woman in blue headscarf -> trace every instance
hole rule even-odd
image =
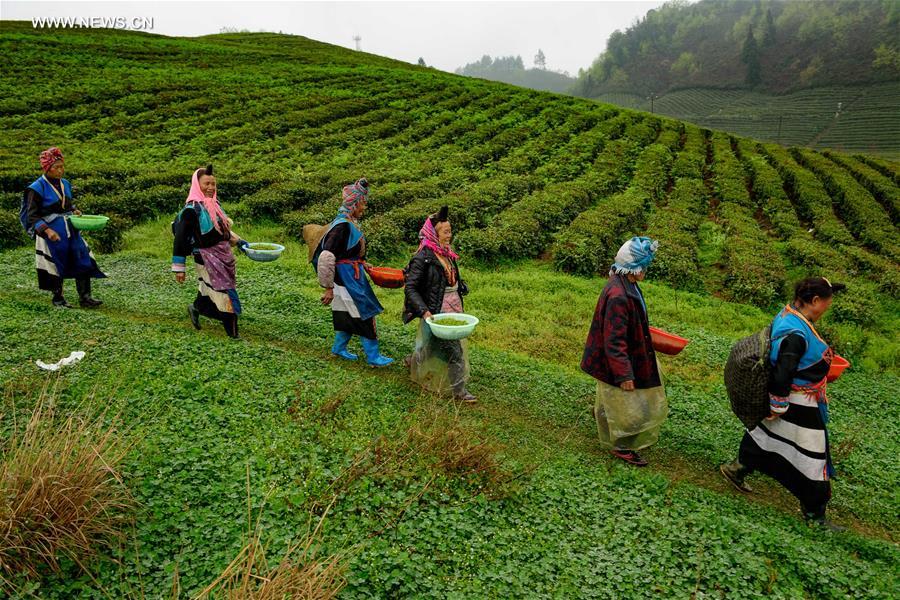
[[[335,338],[331,351],[333,355],[348,360],[357,360],[358,356],[348,350],[348,343],[353,335],[359,335],[369,366],[382,367],[394,363],[392,359],[381,354],[377,337],[375,318],[383,309],[373,291],[365,271],[366,240],[358,222],[366,211],[369,188],[367,180],[363,178],[352,184],[344,187],[342,191],[343,200],[338,215],[327,228],[318,248],[313,262],[316,269],[320,285],[325,288],[321,303],[331,306]]]
[[[636,466],[644,466],[648,463],[637,452],[657,442],[662,423],[667,415],[668,408],[658,363],[652,345],[646,303],[637,282],[642,281],[658,247],[658,242],[645,237],[633,237],[619,249],[609,274],[609,279],[599,298],[585,347],[581,366],[583,371],[597,379],[597,396],[594,412],[601,444],[609,448],[614,456]]]

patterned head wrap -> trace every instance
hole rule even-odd
[[[353,184],[344,186],[342,190],[342,195],[343,201],[339,211],[345,214],[351,213],[356,206],[362,201],[367,199],[369,191],[369,184],[365,178],[361,178]]]
[[[617,274],[621,275],[630,274],[635,275],[646,270],[653,259],[659,245],[658,240],[653,240],[647,237],[633,237],[619,248],[615,258],[615,262],[612,266],[611,270]]]
[[[63,155],[58,147],[51,147],[43,151],[42,151],[39,158],[42,170],[46,173],[54,163],[60,160],[63,160]]]

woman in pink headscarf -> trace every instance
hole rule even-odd
[[[414,353],[406,359],[411,379],[429,391],[440,394],[451,394],[458,400],[473,404],[477,399],[467,388],[469,365],[466,340],[443,340],[434,336],[425,320],[434,314],[452,312],[463,313],[463,297],[469,292],[465,282],[461,279],[457,262],[458,256],[451,247],[452,230],[446,205],[438,213],[427,218],[420,232],[420,246],[405,270],[405,302],[402,322],[407,323],[416,318],[421,318]]]
[[[186,204],[172,225],[174,240],[172,267],[177,282],[182,283],[186,280],[186,257],[192,254],[198,277],[198,293],[193,303],[188,306],[188,313],[194,327],[200,330],[200,315],[221,321],[229,338],[239,339],[237,322],[241,307],[236,288],[235,258],[232,252],[233,245],[244,251],[248,244],[231,229],[233,221],[223,211],[216,194],[216,182],[212,165],[194,171]]]

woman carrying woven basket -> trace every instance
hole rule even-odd
[[[746,476],[758,470],[777,480],[799,499],[806,521],[837,528],[825,519],[826,506],[831,496],[830,480],[833,474],[827,430],[828,417],[827,376],[833,357],[833,351],[816,330],[814,325],[831,306],[834,294],[846,288],[843,284],[833,284],[820,276],[799,281],[795,286],[794,300],[776,316],[772,325],[769,382],[770,414],[762,422],[745,432],[740,447],[738,460],[720,467],[722,474],[740,491],[751,492],[745,481]]]
[[[614,456],[634,466],[645,466],[649,463],[637,452],[656,443],[662,423],[668,414],[668,407],[659,367],[652,344],[646,305],[638,283],[643,280],[658,247],[658,242],[645,237],[633,237],[620,248],[610,271],[608,281],[599,298],[586,343],[581,366],[582,370],[598,380],[594,413],[601,444],[609,448]]]
[[[426,319],[438,313],[463,313],[463,297],[469,292],[466,283],[462,281],[457,263],[458,256],[451,247],[452,230],[446,205],[438,213],[427,218],[419,233],[420,245],[406,269],[405,300],[403,315],[404,324],[420,317],[420,322],[414,352],[405,361],[410,370],[411,379],[429,391],[440,394],[452,394],[456,399],[472,404],[478,400],[466,387],[470,370],[466,340],[442,340],[433,335]]]
[[[342,203],[338,215],[327,228],[316,248],[313,261],[320,285],[326,289],[321,300],[323,304],[331,306],[335,338],[331,351],[334,356],[348,360],[357,360],[358,356],[348,350],[348,343],[353,335],[359,335],[369,366],[382,367],[392,364],[394,360],[381,354],[376,332],[375,317],[384,311],[374,293],[365,271],[366,239],[358,224],[367,207],[369,184],[364,177],[342,189]]]

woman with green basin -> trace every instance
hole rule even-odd
[[[442,340],[433,335],[426,319],[440,313],[463,313],[463,297],[469,292],[465,282],[461,279],[457,262],[458,256],[451,247],[452,229],[446,205],[438,213],[427,218],[419,234],[420,246],[405,270],[405,302],[402,322],[407,323],[416,318],[421,318],[413,354],[406,358],[412,380],[431,392],[442,394],[451,394],[457,399],[467,403],[474,403],[478,399],[466,389],[470,370],[466,340]]]
[[[58,147],[52,147],[40,153],[40,163],[44,173],[25,190],[20,217],[26,230],[35,240],[35,257],[39,288],[53,293],[52,304],[59,307],[70,307],[63,295],[63,280],[75,278],[80,307],[95,308],[103,303],[91,296],[91,279],[107,277],[99,269],[92,253],[79,232],[69,221],[69,215],[81,215],[81,211],[74,206],[72,199],[72,189],[68,180],[63,178],[65,168],[63,155]]]
[[[193,326],[199,331],[201,315],[221,322],[228,336],[238,340],[238,317],[242,310],[236,287],[236,261],[231,247],[245,251],[249,244],[232,230],[233,221],[226,215],[218,201],[213,166],[209,165],[194,172],[186,204],[172,225],[174,237],[172,269],[179,284],[186,280],[186,256],[193,256],[198,278],[198,293],[193,303],[188,306],[188,313]]]

